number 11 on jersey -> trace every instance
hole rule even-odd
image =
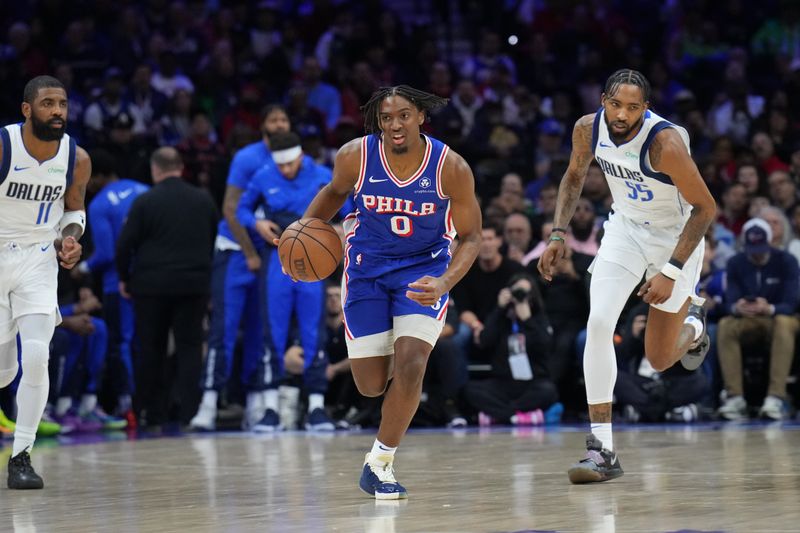
[[[39,208],[38,212],[38,216],[36,222],[37,225],[41,224],[45,224],[48,222],[49,214],[53,204],[53,202],[41,202]]]

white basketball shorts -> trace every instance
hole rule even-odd
[[[57,325],[61,320],[58,312],[57,291],[58,263],[53,241],[34,244],[19,244],[12,242],[0,242],[0,343],[5,343],[17,334],[16,319],[21,316],[32,314],[49,314],[55,312],[57,316]]]
[[[645,279],[649,279],[658,274],[671,257],[685,224],[666,227],[656,227],[638,224],[618,213],[613,213],[604,224],[604,233],[598,255],[604,260],[618,264],[638,276],[644,275]],[[677,313],[683,306],[687,298],[691,298],[693,303],[702,306],[704,299],[696,295],[696,289],[701,273],[705,244],[703,238],[684,265],[681,276],[676,280],[671,297],[664,303],[652,306],[668,313]]]

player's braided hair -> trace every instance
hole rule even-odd
[[[366,133],[373,133],[379,131],[378,115],[381,103],[386,97],[397,95],[402,97],[409,101],[419,110],[427,113],[432,110],[443,106],[447,104],[449,99],[445,98],[413,88],[407,85],[399,85],[391,87],[382,87],[373,93],[368,101],[361,109],[364,115],[364,125]]]
[[[641,72],[631,69],[620,69],[615,72],[607,79],[604,90],[605,94],[612,97],[618,90],[620,85],[626,84],[638,86],[641,90],[645,102],[649,101],[651,93],[651,87],[649,82]]]

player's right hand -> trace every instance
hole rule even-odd
[[[552,240],[548,245],[538,261],[537,266],[539,272],[546,281],[552,281],[554,267],[560,260],[564,258],[566,251],[566,246],[564,242],[560,240]]]
[[[298,282],[298,280],[290,275],[284,268],[282,262],[281,265],[281,269],[283,274],[290,277],[294,283]],[[280,239],[275,237],[272,241],[273,245],[277,247],[280,241]]]

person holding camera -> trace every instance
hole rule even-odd
[[[719,410],[719,415],[726,420],[741,420],[747,418],[747,404],[744,397],[741,341],[745,338],[761,338],[770,342],[769,385],[759,416],[775,420],[783,419],[786,384],[794,356],[795,340],[800,324],[796,314],[798,303],[798,261],[788,252],[771,247],[772,233],[770,225],[763,219],[753,218],[743,226],[744,250],[730,259],[727,266],[727,284],[725,301],[731,315],[720,320],[718,328],[718,356],[727,398]]]
[[[530,425],[544,423],[542,412],[557,402],[557,390],[550,378],[549,361],[552,331],[545,314],[542,299],[533,279],[529,274],[523,272],[513,275],[507,286],[499,291],[497,305],[489,314],[478,339],[478,345],[481,350],[492,350],[492,376],[485,380],[468,382],[465,391],[465,397],[469,404],[480,413],[479,420],[482,425],[509,422],[515,425]]]

